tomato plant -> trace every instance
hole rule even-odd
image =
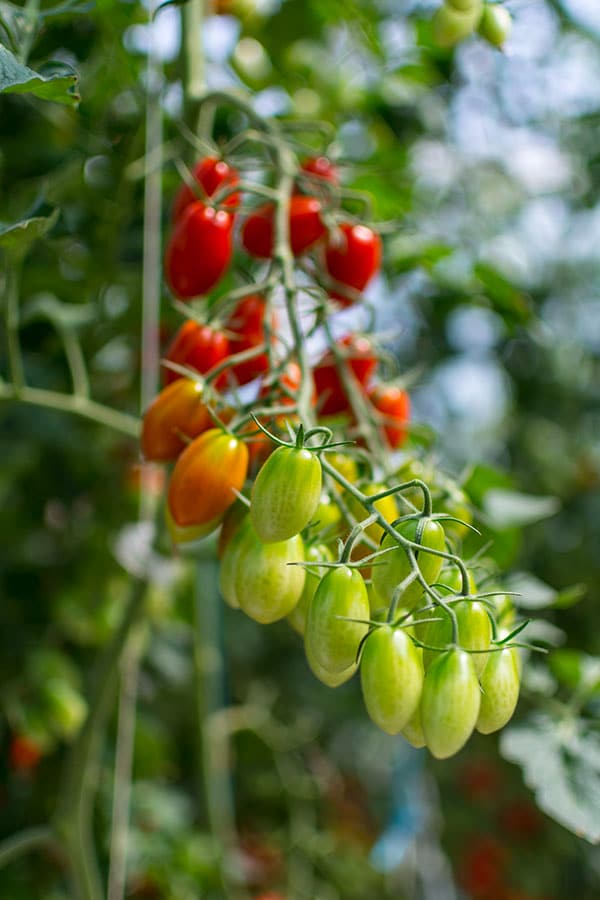
[[[202,384],[186,378],[178,378],[161,391],[144,414],[140,442],[142,452],[146,460],[157,462],[173,461],[183,451],[190,440],[196,437],[211,426],[212,421],[206,405],[203,401],[204,388]]]
[[[321,465],[318,458],[308,449],[281,446],[269,457],[260,470],[253,485],[250,512],[253,523],[259,537],[266,542],[282,541],[292,537],[304,529],[314,516],[320,500],[322,485]]]

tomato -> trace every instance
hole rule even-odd
[[[393,385],[381,385],[375,386],[368,391],[368,396],[373,406],[380,414],[382,429],[389,446],[393,449],[400,447],[405,441],[408,434],[406,426],[410,419],[411,404],[409,394],[404,390]]]
[[[391,535],[385,534],[380,549],[397,546],[396,550],[391,550],[379,558],[373,568],[372,580],[375,591],[384,603],[390,604],[397,586],[405,580],[411,571],[411,565],[407,554]],[[410,520],[400,524],[397,529],[402,536],[427,548],[443,551],[445,546],[445,537],[443,527],[434,520],[421,518]],[[425,581],[429,584],[435,583],[441,570],[443,559],[438,556],[422,551],[415,551],[418,566]],[[400,598],[402,607],[413,609],[423,595],[423,588],[418,581],[413,581],[404,590]]]
[[[234,355],[266,344],[265,323],[268,305],[264,297],[257,295],[250,295],[241,300],[227,321],[226,326],[227,331],[231,333],[230,340],[230,352]],[[269,368],[269,355],[265,352],[245,361],[232,365],[232,370],[239,385],[243,385],[266,373]],[[276,321],[273,315],[270,323],[273,330],[276,326]]]
[[[185,300],[206,294],[217,284],[229,266],[232,255],[232,237],[231,232],[232,218],[227,212],[217,211],[198,202],[192,202],[186,208],[176,224],[165,253],[165,275],[170,288],[177,298]]]
[[[348,454],[340,452],[327,453],[327,459],[331,466],[350,483],[354,484],[358,481],[359,475],[359,470],[357,462],[355,458]],[[343,487],[334,481],[334,487],[339,492],[343,491]]]
[[[425,675],[421,705],[421,721],[428,748],[437,759],[445,759],[457,753],[464,745],[472,733],[478,718],[480,706],[480,688],[471,658],[465,651],[454,648],[440,655],[431,665]]]
[[[455,10],[463,12],[467,12],[472,11],[479,4],[479,0],[444,0],[445,4]]]
[[[492,836],[483,834],[479,836],[475,835],[466,842],[461,861],[459,875],[460,882],[473,900],[491,900],[492,897],[507,896],[504,892],[504,881],[507,864],[507,855],[506,850],[498,840]]]
[[[322,492],[314,517],[315,523],[318,523],[319,530],[328,529],[328,533],[332,536],[338,532],[337,526],[341,523],[341,512],[339,507],[332,497],[326,492]]]
[[[248,506],[238,498],[233,505],[229,507],[224,516],[217,546],[217,557],[221,559],[226,549],[234,534],[238,531],[248,512]]]
[[[42,692],[44,707],[48,715],[52,730],[57,736],[68,740],[73,738],[79,731],[87,716],[88,706],[82,695],[65,680],[58,678],[51,678],[43,685]]]
[[[358,571],[345,566],[330,569],[320,583],[309,606],[306,624],[305,639],[307,654],[323,668],[332,673],[339,673],[351,667],[355,663],[359,642],[367,632],[368,626],[358,622],[346,621],[339,617],[348,617],[365,620],[369,618],[369,600],[364,580]]]
[[[464,521],[466,526],[458,522],[448,521],[444,521],[444,527],[446,532],[449,537],[459,540],[463,539],[469,534],[470,530],[467,526],[471,524],[473,520],[473,514],[471,508],[469,499],[464,491],[459,488],[452,488],[446,491],[437,504],[438,512],[442,512],[460,519]]]
[[[488,734],[498,730],[508,723],[513,714],[517,704],[519,695],[519,668],[517,660],[517,652],[515,648],[506,648],[498,652],[489,653],[489,659],[481,677],[482,694],[480,711],[476,726],[479,733]]]
[[[185,545],[193,544],[207,536],[218,528],[222,520],[222,515],[219,515],[205,523],[196,525],[180,526],[174,521],[167,502],[165,512],[165,519],[168,533],[174,547],[185,549]]]
[[[43,755],[43,749],[35,740],[25,735],[14,735],[10,740],[9,758],[11,768],[17,772],[30,772],[37,767]]]
[[[420,705],[411,718],[402,729],[401,734],[409,744],[418,749],[422,748],[426,746],[426,742],[422,727]]]
[[[302,171],[311,175],[335,185],[339,185],[339,177],[338,170],[330,160],[323,155],[318,157],[311,157],[304,160],[301,166]]]
[[[235,186],[239,181],[239,173],[224,161],[213,157],[208,157],[199,161],[194,168],[192,174],[204,194],[206,199],[210,198],[221,189]],[[174,202],[172,218],[174,223],[180,218],[184,210],[192,203],[199,199],[185,182],[179,189]],[[238,208],[240,200],[239,193],[229,195],[222,203],[232,211]]]
[[[477,601],[461,600],[451,604],[456,615],[458,626],[458,643],[464,650],[486,650],[490,647],[492,638],[492,626],[485,606]],[[419,630],[419,636],[422,642],[434,646],[445,647],[451,643],[452,637],[452,628],[450,619],[442,608],[437,608],[433,614],[439,621],[426,623],[423,627],[423,631]],[[486,666],[489,654],[480,652],[470,654],[476,674],[480,677]],[[432,661],[439,656],[439,652],[424,649],[424,664],[427,669]]]
[[[452,566],[451,568],[443,570],[438,581],[451,589],[456,594],[462,594],[462,574],[457,566]],[[469,593],[472,595],[477,595],[477,586],[472,571],[467,569]],[[444,529],[446,532],[446,523],[444,523]]]
[[[398,511],[395,496],[391,494],[375,502],[375,508],[383,517],[387,522],[391,524],[398,518]],[[361,503],[350,494],[346,494],[345,499],[349,510],[355,518],[357,522],[365,519],[370,513],[363,507]],[[379,523],[375,522],[368,526],[365,531],[366,535],[376,542],[380,541],[384,533],[384,529]],[[387,488],[380,483],[372,483],[361,487],[362,492],[368,496],[373,496]],[[374,552],[369,549],[369,553]]]
[[[320,581],[326,570],[314,565],[316,572],[309,569],[305,569],[306,576],[303,591],[297,604],[288,617],[290,624],[300,635],[304,635],[308,608]],[[333,561],[333,555],[330,549],[324,544],[312,545],[306,548],[306,562],[318,563],[324,561]]]
[[[368,714],[375,724],[389,734],[398,734],[415,714],[420,700],[423,683],[423,665],[421,652],[402,629],[384,625],[373,630],[366,640],[362,652],[360,664],[362,693]]]
[[[482,0],[478,0],[469,10],[457,10],[446,4],[442,5],[435,13],[432,20],[432,32],[435,43],[444,48],[451,48],[474,32],[482,15]]]
[[[311,450],[280,446],[271,455],[260,470],[252,488],[250,514],[255,528],[262,541],[269,542],[284,541],[303,530],[313,518],[320,500],[322,485],[322,473],[320,460]]]
[[[238,571],[238,561],[245,542],[245,534],[251,527],[250,517],[246,514],[224,549],[219,570],[219,588],[222,596],[226,603],[233,608],[239,608],[239,600],[237,595],[236,582]]]
[[[273,403],[277,405],[292,406],[297,403],[297,396],[301,386],[302,380],[301,367],[293,360],[288,362],[282,372],[278,374],[275,381],[273,376],[266,378],[261,387],[259,393],[259,398],[264,398],[268,396],[272,396]],[[316,404],[317,396],[313,386],[311,402],[313,406]]]
[[[227,336],[222,332],[207,325],[202,325],[190,319],[185,322],[176,333],[165,354],[166,360],[194,370],[202,374],[206,373],[225,360],[230,353],[230,345]],[[167,385],[183,377],[179,373],[165,367],[165,373],[164,380]],[[227,382],[227,375],[224,373],[216,379],[215,387],[223,387]]]
[[[211,426],[212,422],[206,406],[202,401],[203,385],[186,378],[180,378],[163,389],[153,401],[144,414],[142,422],[141,448],[144,458],[149,461],[162,462],[175,460],[187,444],[185,437],[192,439]]]
[[[340,223],[338,234],[330,234],[325,253],[325,266],[330,277],[339,284],[351,288],[357,292],[362,292],[380,268],[382,252],[381,238],[368,227],[349,223]],[[352,305],[353,299],[342,292],[334,290],[329,293],[344,306]]]
[[[499,48],[503,46],[510,36],[512,28],[512,18],[510,12],[505,7],[497,5],[492,5],[485,3],[482,15],[478,30],[480,35],[492,45]]]
[[[330,350],[322,358],[314,368],[313,375],[320,406],[320,414],[326,416],[348,411],[351,407],[334,355]],[[358,383],[361,389],[365,390],[378,365],[372,342],[367,337],[352,335],[348,335],[336,342],[345,359],[342,364]]]
[[[248,467],[248,451],[246,445],[237,438],[217,428],[212,428],[202,434],[187,447],[176,462],[169,485],[168,500],[170,512],[176,524],[182,526],[205,524],[222,515],[236,501],[235,491],[242,491]]]
[[[235,596],[242,610],[257,622],[264,624],[272,623],[288,615],[299,600],[304,586],[305,578],[305,571],[303,567],[289,564],[296,562],[303,562],[305,557],[303,541],[298,534],[285,541],[263,544],[251,523],[243,532],[239,554],[234,564],[235,576],[234,575]]]
[[[295,195],[290,198],[289,215],[289,239],[292,252],[296,257],[306,251],[325,235],[326,229],[321,219],[321,202],[313,197]],[[274,250],[275,230],[275,206],[270,203],[257,208],[246,220],[242,228],[241,237],[243,246],[250,255],[262,259],[271,258]]]
[[[352,678],[358,667],[358,663],[355,661],[348,667],[338,672],[333,673],[323,667],[315,658],[311,648],[305,641],[305,649],[307,662],[312,672],[319,681],[331,688],[335,688],[345,683]]]

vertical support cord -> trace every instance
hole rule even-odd
[[[183,78],[184,88],[184,114],[185,120],[189,127],[195,130],[199,105],[205,91],[205,66],[202,42],[202,28],[204,16],[204,0],[188,0],[181,10],[182,22]]]

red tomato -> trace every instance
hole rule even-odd
[[[181,326],[165,353],[165,359],[205,374],[228,357],[230,353],[230,344],[226,335],[212,328],[208,325],[202,325],[190,319]],[[165,369],[165,381],[167,385],[182,377],[179,373],[169,369]],[[227,376],[225,372],[216,379],[216,387],[221,387],[227,383]]]
[[[348,286],[358,292],[362,292],[379,269],[381,264],[382,248],[380,237],[368,227],[361,225],[353,225],[349,223],[342,223],[339,227],[340,235],[331,234],[326,247],[325,262],[327,271],[331,278],[340,284]],[[329,293],[344,306],[351,306],[354,301],[343,293],[334,290]]]
[[[248,450],[245,444],[236,437],[217,428],[212,428],[199,436],[185,449],[176,462],[169,485],[168,504],[171,515],[176,525],[181,526],[199,525],[218,519],[236,500],[236,491],[242,491],[248,468]]]
[[[15,735],[11,738],[9,755],[11,768],[18,772],[31,772],[36,768],[43,755],[42,751],[38,744],[30,738],[24,735]]]
[[[308,158],[302,163],[301,168],[305,172],[329,182],[335,185],[339,184],[339,177],[337,168],[331,162],[327,157],[320,156]]]
[[[232,254],[231,215],[224,211],[219,211],[195,201],[188,205],[177,222],[165,253],[165,275],[170,288],[175,295],[181,299],[189,299],[208,293],[219,281],[229,266]]]
[[[483,835],[479,837],[474,837],[464,844],[464,851],[460,866],[459,881],[470,897],[484,899],[493,891],[500,889],[503,885],[507,859],[506,848],[490,835]]]
[[[410,419],[410,398],[407,392],[393,385],[380,385],[375,386],[368,391],[368,396],[376,410],[381,412],[383,431],[392,450],[402,445],[408,436],[406,426]]]
[[[293,255],[300,255],[325,235],[326,230],[321,218],[321,202],[313,197],[295,195],[290,198],[290,242]],[[241,236],[243,246],[250,255],[263,259],[272,258],[274,242],[274,216],[275,208],[273,204],[266,204],[257,209],[244,223]]]
[[[267,307],[267,301],[260,295],[250,295],[241,300],[226,323],[226,329],[233,334],[230,340],[230,351],[233,355],[266,343],[265,328],[265,319]],[[253,380],[268,371],[269,359],[267,353],[263,353],[244,362],[238,363],[232,366],[232,370],[239,384],[243,385]],[[276,328],[276,320],[274,315],[271,321],[271,329]]]
[[[238,172],[224,161],[213,157],[208,157],[199,161],[194,168],[192,173],[194,178],[207,198],[211,198],[218,190],[238,184],[239,180]],[[178,220],[187,206],[199,199],[185,182],[180,188],[174,201],[172,218],[174,223]],[[223,202],[223,205],[233,210],[237,209],[240,201],[239,194],[230,194]]]
[[[534,804],[527,800],[516,800],[501,809],[499,817],[501,827],[518,841],[536,838],[544,828],[544,819]]]
[[[329,350],[316,366],[313,373],[316,391],[320,404],[320,415],[333,415],[350,409],[350,404],[332,354]],[[377,361],[371,341],[367,338],[359,336],[347,335],[337,343],[345,352],[348,367],[358,381],[361,387],[365,389],[377,366]]]
[[[263,398],[273,393],[273,401],[275,405],[293,406],[296,402],[296,396],[301,384],[301,370],[299,365],[295,361],[291,361],[286,364],[284,371],[278,376],[277,384],[270,379],[265,379],[262,385],[258,397]],[[312,403],[314,406],[317,400],[316,392],[313,386]],[[281,386],[284,390],[276,390],[276,386]]]
[[[163,462],[175,460],[187,445],[185,437],[192,439],[211,427],[212,421],[206,406],[202,400],[203,385],[188,378],[178,378],[160,392],[148,408],[143,417],[141,439],[141,448],[146,461]]]

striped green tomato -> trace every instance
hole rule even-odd
[[[440,655],[431,665],[425,675],[421,705],[421,721],[428,748],[437,759],[445,759],[457,753],[464,745],[472,733],[479,715],[481,692],[470,654],[460,649],[454,648]]]
[[[398,734],[406,725],[415,713],[420,700],[423,683],[423,664],[421,651],[401,628],[394,629],[387,624],[374,629],[365,641],[360,661],[361,685],[366,709],[372,721],[388,734]]]
[[[353,621],[347,621],[348,618],[365,620],[369,619],[369,601],[365,583],[358,570],[343,565],[330,569],[321,581],[310,603],[306,622],[305,639],[307,657],[314,659],[322,668],[332,673],[340,673],[349,668],[355,663],[359,643],[367,632],[368,625]]]
[[[322,486],[322,472],[320,459],[310,450],[287,447],[279,447],[266,461],[258,473],[252,489],[250,514],[257,534],[264,543],[272,543],[284,541],[301,532],[314,517],[320,501]]]

